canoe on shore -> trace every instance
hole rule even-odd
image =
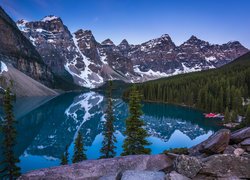
[[[224,118],[224,115],[217,113],[219,114],[215,113],[204,113],[204,116],[207,118]]]

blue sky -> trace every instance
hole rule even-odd
[[[0,4],[9,14],[15,20],[24,18],[30,21],[42,19],[45,15],[53,15],[60,16],[69,29],[73,32],[81,28],[92,30],[95,37],[100,42],[107,38],[112,39],[117,45],[122,39],[126,38],[130,43],[135,44],[141,43],[153,38],[159,37],[163,34],[169,34],[174,42],[178,45],[185,41],[193,35],[213,43],[217,43],[221,44],[233,40],[239,40],[245,47],[250,48],[250,16],[249,12],[250,4],[250,0],[0,0]]]

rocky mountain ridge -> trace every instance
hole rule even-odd
[[[141,82],[154,79],[178,74],[215,68],[219,67],[250,51],[236,41],[220,45],[214,44],[201,40],[194,36],[179,46],[176,46],[169,35],[165,34],[158,38],[150,40],[144,43],[137,45],[131,45],[125,38],[119,45],[115,45],[109,38],[100,43],[96,41],[95,37],[90,30],[85,30],[81,29],[73,33],[70,32],[67,27],[59,17],[49,15],[39,21],[33,21],[29,22],[24,20],[17,21],[17,25],[23,33],[33,44],[42,57],[43,61],[50,67],[55,74],[66,77],[70,75],[73,77],[75,83],[84,87],[93,88],[100,86],[106,81],[110,79],[122,80],[126,82]]]
[[[19,30],[14,21],[6,14],[4,10],[0,6],[0,60],[6,63],[10,63],[13,67],[27,75],[32,78],[48,86],[52,86],[54,81],[54,77],[48,66],[46,66],[41,57],[29,40],[28,41]]]

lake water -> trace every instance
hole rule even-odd
[[[84,142],[88,159],[97,159],[100,155],[99,150],[100,150],[103,138],[102,133],[103,125],[105,121],[104,114],[106,103],[106,98],[102,93],[92,92],[84,93],[70,93],[59,96],[55,98],[49,97],[41,97],[23,98],[17,99],[14,106],[15,116],[18,121],[17,130],[18,128],[18,143],[16,147],[16,152],[20,159],[20,166],[23,172],[41,168],[55,166],[60,164],[60,158],[64,150],[66,145],[70,145],[69,151],[71,159],[72,155],[74,138],[79,130],[84,136]],[[151,143],[150,147],[153,154],[162,153],[165,149],[180,147],[190,147],[199,143],[207,138],[221,127],[219,125],[219,120],[211,119],[205,119],[201,111],[183,107],[171,105],[155,103],[143,103],[143,110],[144,114],[142,118],[145,122],[145,127],[151,136],[148,139]],[[126,103],[118,96],[114,98],[114,113],[116,118],[115,127],[117,140],[116,147],[117,157],[122,151],[122,146],[124,138],[125,120],[128,115],[128,107]]]

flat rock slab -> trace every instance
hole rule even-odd
[[[250,146],[250,138],[248,138],[246,139],[240,143],[242,146]]]
[[[248,158],[240,156],[236,157],[235,155],[223,154],[221,155],[213,155],[203,160],[203,166],[199,174],[208,175],[212,177],[219,178],[224,178],[235,177],[239,178],[248,179],[250,178],[250,158]]]
[[[160,155],[137,155],[121,157],[112,158],[108,159],[90,160],[83,161],[79,163],[76,163],[71,165],[67,165],[50,168],[43,169],[32,171],[23,175],[18,179],[23,180],[29,180],[52,179],[58,179],[62,180],[67,179],[77,179],[75,180],[84,179],[97,179],[103,177],[107,177],[110,175],[115,176],[127,170],[135,170],[146,171],[144,170],[153,171],[157,171],[162,170],[171,166],[172,166],[172,160],[163,154]]]
[[[121,180],[165,180],[165,174],[164,172],[152,171],[138,171],[128,170],[130,171],[125,171],[122,176]]]
[[[178,173],[174,171],[172,171],[172,172],[166,175],[166,180],[191,180],[191,179],[185,176],[183,176],[183,175]]]

